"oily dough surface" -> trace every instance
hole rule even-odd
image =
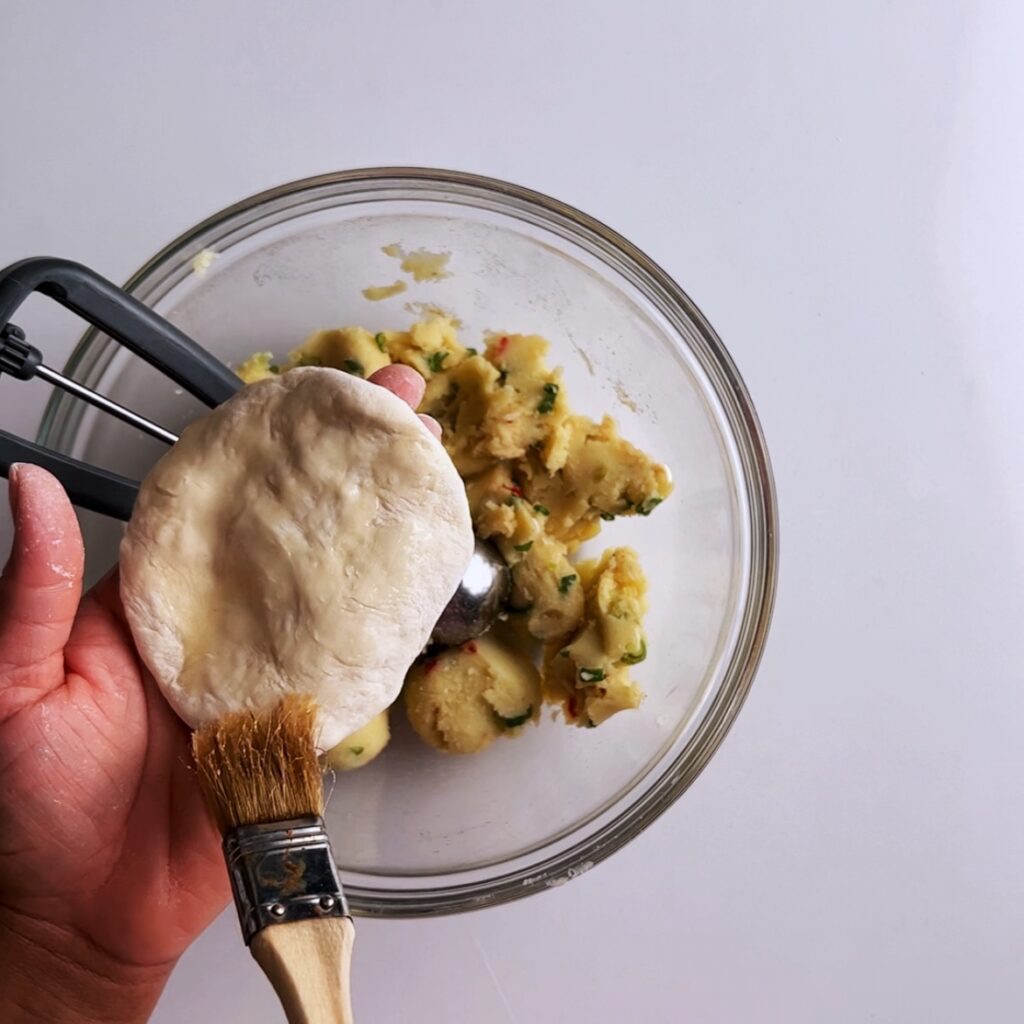
[[[396,699],[407,670],[426,643],[437,619],[457,587],[473,552],[472,524],[462,481],[447,454],[406,404],[385,389],[331,368],[303,368],[253,384],[189,428],[145,479],[121,548],[121,595],[135,642],[168,701],[190,726],[199,727],[230,711],[267,709],[288,692],[309,693],[321,707],[319,746],[328,749],[366,724]]]

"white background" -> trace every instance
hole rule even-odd
[[[1014,1022],[1024,1019],[1024,853],[1021,637],[1024,554],[1022,241],[1024,228],[1024,7],[1018,3],[856,2],[425,0],[421,3],[0,1],[0,263],[45,252],[79,259],[120,281],[180,230],[249,192],[324,170],[393,162],[455,167],[510,179],[565,199],[614,226],[669,269],[717,327],[751,387],[775,462],[782,518],[781,580],[775,626],[750,700],[714,762],[680,802],[630,847],[571,885],[505,908],[436,921],[360,923],[355,996],[361,1022],[642,1022]],[[183,960],[156,1014],[157,1022],[272,1022],[282,1018],[227,916]],[[33,434],[46,389],[0,381],[0,425]],[[63,361],[78,325],[56,319],[43,345],[52,363]]]

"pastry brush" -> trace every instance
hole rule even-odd
[[[316,707],[310,698],[287,695],[268,713],[232,713],[193,733],[193,755],[205,800],[223,836],[223,848],[245,943],[276,991],[290,1024],[353,1024],[349,992],[350,960],[354,934],[322,816],[324,808],[322,778],[315,745]]]

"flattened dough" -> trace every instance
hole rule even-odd
[[[321,709],[319,746],[328,749],[366,724],[398,697],[406,670],[425,645],[439,615],[457,587],[473,553],[473,532],[463,483],[449,457],[408,406],[385,389],[330,368],[304,368],[253,384],[189,428],[146,477],[121,547],[121,594],[135,642],[168,701],[190,726],[199,727],[230,711],[267,709],[285,692],[310,693]]]

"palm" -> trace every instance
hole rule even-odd
[[[63,652],[64,674],[53,687],[31,675],[47,667],[30,665],[6,681],[6,706],[0,712],[0,902],[12,911],[76,930],[123,963],[160,964],[176,958],[227,900],[228,886],[218,839],[208,820],[189,765],[188,732],[168,708],[140,664],[122,616],[115,579],[109,579],[84,599]]]

